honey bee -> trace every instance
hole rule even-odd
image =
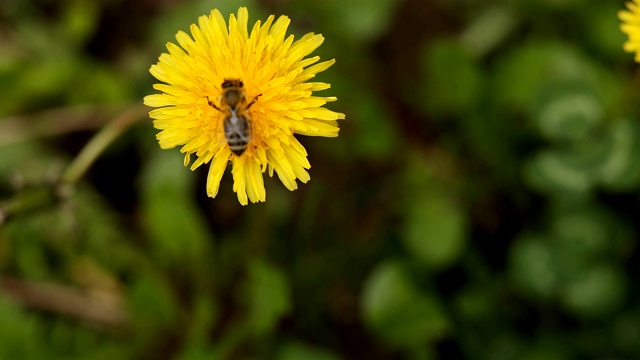
[[[231,151],[237,156],[241,156],[245,151],[252,137],[251,120],[248,111],[251,106],[255,103],[261,94],[257,95],[249,102],[241,80],[237,79],[225,79],[222,84],[222,94],[219,101],[221,105],[217,106],[207,96],[208,104],[215,109],[225,114],[223,122],[223,126],[225,137]]]

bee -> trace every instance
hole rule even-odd
[[[225,79],[221,85],[222,91],[219,102],[219,106],[215,105],[207,96],[208,104],[215,109],[225,114],[223,122],[223,127],[226,140],[232,152],[237,156],[241,156],[245,151],[252,137],[251,120],[248,111],[251,106],[255,103],[261,94],[256,95],[249,103],[242,80],[237,79]]]

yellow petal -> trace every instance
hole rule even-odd
[[[209,169],[206,186],[207,195],[212,198],[216,196],[218,192],[221,179],[224,173],[229,159],[230,153],[229,148],[221,148],[218,152],[214,157]]]

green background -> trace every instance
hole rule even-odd
[[[624,50],[617,14],[624,1],[578,0],[334,0],[312,1],[0,0],[0,359],[275,359],[279,360],[394,359],[640,359],[640,290],[637,240],[640,233],[640,67]],[[205,197],[206,167],[189,172],[178,150],[160,150],[141,98],[154,92],[148,70],[175,35],[216,6],[227,17],[241,5],[249,6],[250,24],[271,14],[290,16],[293,34],[322,33],[327,40],[315,53],[338,62],[316,78],[333,86],[320,94],[339,98],[327,107],[346,114],[338,139],[299,137],[309,153],[311,181],[291,193],[275,178],[266,178],[267,202],[240,206],[228,172],[215,199]],[[94,135],[125,111],[138,111],[140,119],[110,144],[74,187],[59,187],[60,177]]]

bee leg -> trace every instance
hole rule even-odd
[[[221,112],[223,111],[211,101],[207,95],[208,105],[209,105],[215,109]]]
[[[258,94],[258,96],[257,94],[247,106],[247,110],[248,109],[257,101],[258,97],[259,97],[263,94]]]

